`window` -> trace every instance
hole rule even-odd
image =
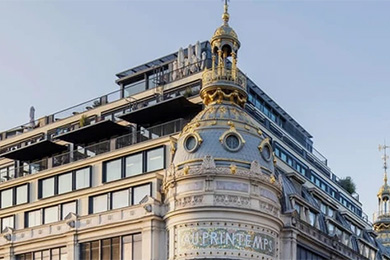
[[[31,211],[26,213],[26,218],[27,216],[26,223],[26,228],[41,225],[41,210],[34,210],[36,211]]]
[[[316,214],[314,212],[310,211],[309,212],[309,219],[310,225],[314,226],[315,224],[316,218]]]
[[[72,191],[72,173],[70,172],[58,176],[58,194],[66,193]]]
[[[9,207],[13,205],[13,188],[1,191],[1,208],[4,208]]]
[[[335,227],[332,223],[328,223],[328,230],[330,235],[332,235],[334,232],[335,231]]]
[[[148,151],[147,152],[147,172],[148,172],[161,169],[164,168],[164,149],[163,147]]]
[[[105,195],[96,196],[92,198],[92,204],[93,208],[92,213],[97,213],[105,211],[109,210],[108,209],[108,196],[107,194],[103,194]]]
[[[321,203],[320,204],[320,208],[322,213],[326,215],[327,213],[327,206],[325,204]]]
[[[64,220],[66,216],[70,213],[74,213],[77,214],[77,203],[76,201],[72,201],[74,202],[66,203],[62,204],[61,207],[61,219]]]
[[[133,198],[132,205],[139,204],[142,199],[146,196],[149,195],[150,197],[151,193],[151,185],[150,184],[144,185],[133,188]]]
[[[1,218],[1,227],[0,234],[6,227],[15,228],[14,223],[14,216],[7,216],[9,217],[5,217]]]
[[[59,211],[58,206],[52,206],[54,207],[49,207],[44,209],[44,224],[46,224],[56,222],[59,220]]]
[[[90,242],[80,243],[80,253],[81,259],[86,260],[115,260],[119,259],[126,260],[137,260],[142,259],[142,234],[135,234],[133,235],[128,235],[120,237],[116,237]],[[101,254],[98,254],[100,250]]]
[[[77,190],[90,187],[91,185],[91,167],[88,167],[83,169],[77,170],[75,172],[76,185],[75,189]]]
[[[40,198],[44,198],[49,197],[55,195],[55,178],[53,177],[49,178],[46,179],[42,180],[41,180],[40,184],[41,184],[40,190],[41,194]]]
[[[136,175],[142,173],[143,169],[142,165],[143,159],[142,153],[140,153],[138,154],[132,155],[125,158],[125,176],[127,177]]]
[[[118,192],[113,192],[111,197],[112,203],[112,209],[115,209],[128,206],[129,204],[129,190],[127,189],[128,190],[116,191]]]
[[[115,160],[105,163],[105,172],[104,170],[105,176],[105,181],[108,182],[115,180],[117,180],[121,178],[121,168],[122,160],[120,159],[116,159],[118,160]]]
[[[28,188],[28,184],[26,184],[18,187],[16,187],[16,205],[27,203],[29,200],[28,192],[29,190]]]
[[[40,251],[32,252],[16,255],[16,260],[33,260],[31,259],[38,260],[67,260],[67,248],[65,247],[62,247],[58,248],[48,249]]]

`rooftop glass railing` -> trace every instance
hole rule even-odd
[[[135,131],[128,134],[83,147],[57,155],[38,161],[23,165],[23,166],[14,168],[11,173],[7,173],[7,178],[2,178],[1,181],[7,181],[13,179],[40,172],[44,170],[52,168],[93,157],[116,150],[124,148],[142,142],[166,136],[180,132],[188,121],[182,118],[178,119],[148,128],[144,128],[139,131]]]

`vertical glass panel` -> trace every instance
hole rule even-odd
[[[52,249],[51,252],[51,260],[60,260],[59,248],[54,248],[56,249]]]
[[[150,193],[151,191],[150,184],[146,184],[148,185],[144,185],[133,188],[133,205],[139,204],[142,199],[147,195],[151,195]]]
[[[13,205],[13,191],[12,189],[8,189],[1,192],[1,208],[4,208],[9,207]]]
[[[8,216],[10,217],[5,217],[1,219],[1,227],[0,234],[2,230],[3,231],[6,227],[15,228],[14,225],[14,216]]]
[[[25,260],[32,260],[32,253],[26,253],[25,256]]]
[[[81,169],[76,171],[76,189],[80,189],[90,187],[90,174],[91,168],[88,167],[88,168]]]
[[[107,211],[108,209],[107,201],[108,197],[107,194],[102,195],[93,197],[93,213],[97,213]]]
[[[123,191],[113,192],[112,195],[112,209],[115,209],[128,206],[130,205],[129,202],[129,190],[121,190]]]
[[[309,221],[312,226],[316,225],[315,224],[316,216],[316,214],[311,211],[309,211]]]
[[[160,148],[148,151],[147,154],[147,172],[153,171],[155,170],[162,169],[164,166],[164,151],[163,147]]]
[[[125,260],[133,260],[132,253],[132,235],[128,235],[130,236],[126,236],[122,237],[122,259]]]
[[[72,172],[64,174],[58,176],[58,194],[60,194],[72,191]]]
[[[91,244],[88,242],[84,243],[82,243],[81,246],[81,259],[86,260],[90,260],[90,258]]]
[[[62,247],[61,249],[60,247],[60,260],[67,260],[68,258],[67,249],[66,247]]]
[[[34,211],[28,212],[28,227],[32,227],[36,226],[41,225],[41,214],[40,210],[38,210]]]
[[[112,258],[113,260],[120,259],[120,250],[119,237],[114,237],[116,238],[112,238]]]
[[[99,259],[100,259],[99,252],[99,241],[94,241],[93,243],[92,241],[91,252],[91,258],[92,260]]]
[[[77,203],[75,202],[72,202],[68,203],[62,204],[62,208],[61,217],[62,220],[66,218],[65,217],[70,213],[74,213],[77,214]]]
[[[17,205],[25,203],[29,202],[28,201],[28,184],[26,184],[21,186],[20,186],[16,188],[16,203]]]
[[[56,193],[54,193],[55,184],[54,177],[53,177],[41,181],[42,191],[42,198],[44,198],[52,196]]]
[[[51,223],[55,222],[59,220],[59,211],[58,206],[53,206],[55,207],[49,207],[44,209],[44,224]]]
[[[50,260],[50,250],[45,250],[43,251],[42,252],[42,260]]]
[[[105,169],[106,182],[108,182],[122,178],[121,177],[121,159],[116,159],[118,160],[111,161],[106,163],[105,166],[106,166]]]
[[[102,240],[102,255],[101,253],[102,259],[106,260],[110,260],[111,258],[111,239],[106,239]]]
[[[142,235],[140,234],[138,234],[133,236],[133,249],[134,247],[133,254],[133,259],[142,259]]]
[[[34,252],[34,260],[42,260],[42,251],[37,251],[39,252]]]
[[[125,173],[126,177],[132,176],[135,175],[142,173],[142,153],[134,155],[133,155],[126,157],[125,162]]]

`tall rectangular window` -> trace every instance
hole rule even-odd
[[[105,182],[109,182],[111,181],[120,179],[122,176],[122,161],[121,159],[117,159],[117,160],[110,161],[105,163],[104,170],[105,178]]]
[[[72,191],[72,172],[67,173],[63,174],[62,174],[58,176],[58,194],[61,194],[66,193]]]
[[[133,260],[133,236],[131,235],[126,236],[122,237],[122,252],[123,260]]]
[[[1,208],[4,208],[9,207],[13,205],[13,188],[1,191]]]
[[[27,203],[29,200],[28,188],[28,184],[26,184],[16,187],[16,205]]]
[[[153,150],[147,151],[146,155],[147,159],[147,172],[148,172],[161,169],[164,168],[164,148],[162,147],[158,148]]]
[[[150,197],[151,193],[151,185],[149,184],[145,184],[147,185],[138,186],[133,188],[132,197],[133,195],[133,201],[132,199],[133,205],[139,204],[142,199],[146,196],[149,195]]]
[[[45,198],[47,197],[54,196],[55,194],[55,177],[50,177],[52,178],[46,178],[48,179],[41,180],[41,198]]]
[[[64,220],[66,216],[70,213],[78,214],[77,213],[77,205],[76,201],[72,201],[74,202],[65,203],[61,205],[61,219]]]
[[[14,216],[8,216],[10,217],[5,217],[1,218],[1,227],[0,234],[6,227],[15,228],[14,223]]]
[[[141,234],[137,234],[133,236],[133,260],[138,259],[142,259],[142,236]]]
[[[133,155],[132,155],[125,158],[125,176],[127,177],[136,175],[142,173],[143,171],[142,167],[143,163],[143,158],[142,153],[137,154]]]
[[[59,207],[57,206],[52,206],[54,207],[49,207],[44,209],[44,224],[46,224],[56,222],[59,220]]]
[[[107,194],[103,194],[105,195],[96,196],[92,198],[92,202],[93,206],[92,213],[96,213],[103,212],[108,210],[108,196]]]
[[[27,213],[27,227],[32,227],[36,226],[41,225],[41,210],[34,210],[36,211],[31,211]]]
[[[111,259],[111,239],[104,239],[103,241],[102,239],[102,244],[101,251],[102,259],[107,259],[107,260]]]
[[[129,206],[129,191],[128,189],[120,191],[114,192],[113,191],[111,198],[112,202],[111,209],[115,209],[123,207]]]
[[[90,178],[91,174],[91,168],[89,167],[87,168],[81,169],[76,171],[75,173],[76,179],[76,190],[85,188],[90,187],[91,182]]]

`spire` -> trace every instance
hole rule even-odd
[[[387,174],[387,160],[389,157],[387,156],[386,149],[390,148],[390,147],[389,145],[388,147],[384,141],[384,145],[379,145],[379,151],[383,150],[384,151],[384,155],[382,157],[383,161],[384,175],[384,183],[387,184],[387,179],[388,181]]]
[[[228,0],[225,0],[224,8],[224,12],[222,16],[222,18],[224,22],[225,25],[227,25],[229,21],[230,15],[229,17],[228,8]]]

